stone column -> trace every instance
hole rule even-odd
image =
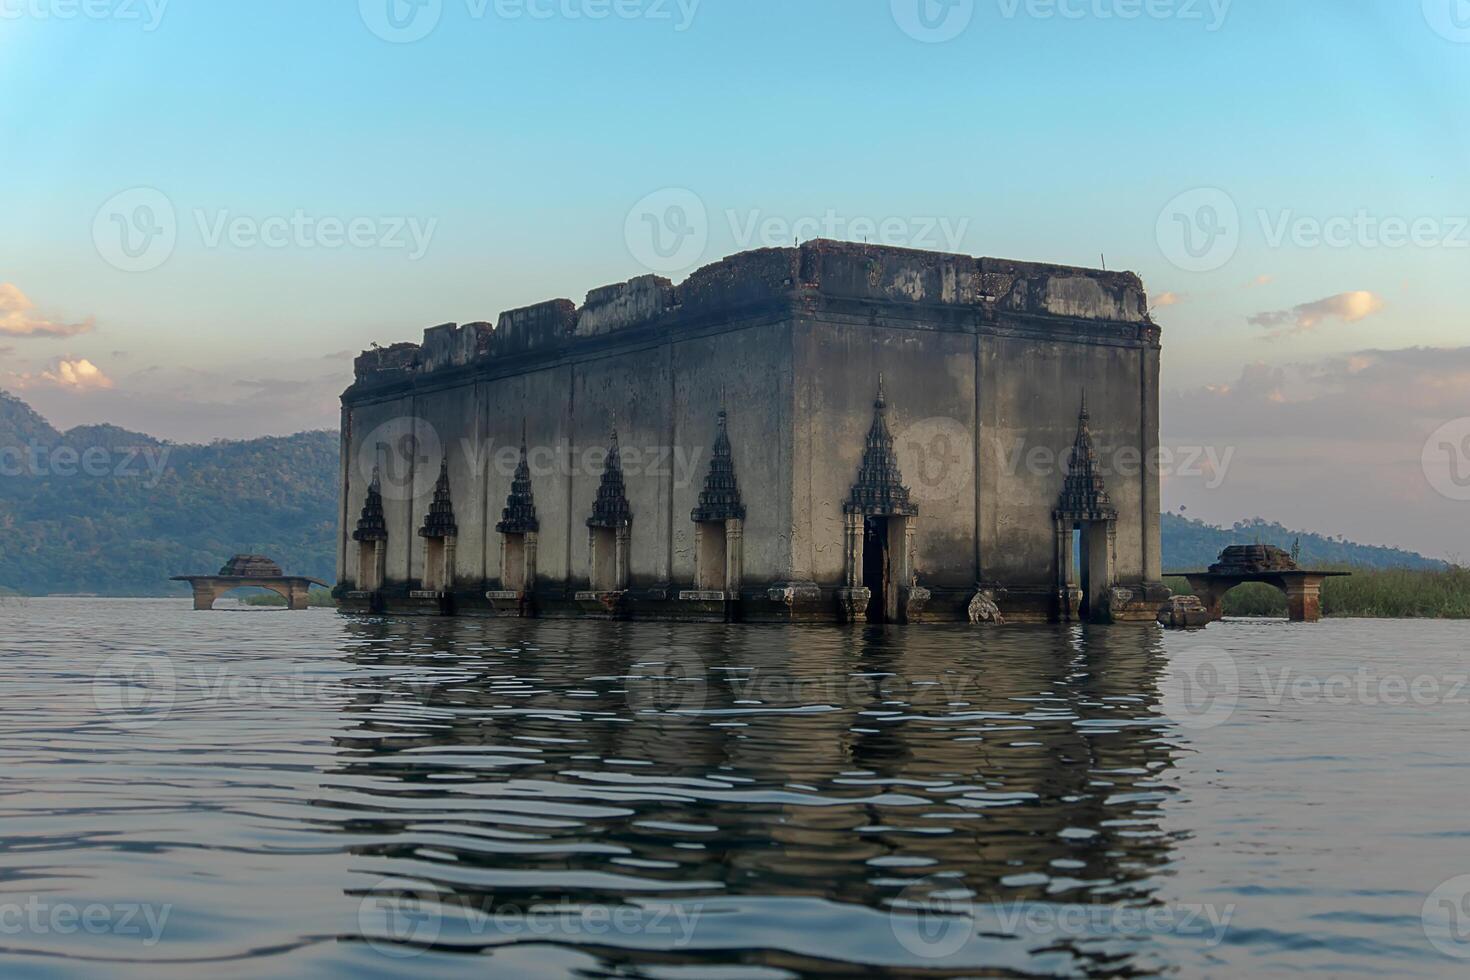
[[[872,594],[863,584],[864,544],[865,518],[861,513],[844,513],[844,536],[845,570],[843,587],[838,590],[839,615],[843,622],[854,623],[862,621]]]
[[[538,532],[531,531],[525,534],[523,540],[523,592],[528,596],[534,593],[537,576],[538,548]]]
[[[726,542],[726,568],[724,590],[729,600],[738,599],[743,585],[743,521],[739,519],[729,519],[725,524]]]
[[[191,583],[193,594],[193,608],[197,611],[207,611],[212,609],[217,596],[215,588],[212,584],[204,583]]]
[[[624,526],[616,528],[615,566],[615,580],[614,591],[623,592],[628,588],[629,574],[630,543],[631,531],[630,527]]]
[[[445,538],[443,552],[443,566],[440,579],[441,583],[441,591],[445,593],[452,593],[455,587],[456,571],[457,537]]]
[[[1161,517],[1161,475],[1158,463],[1160,448],[1160,352],[1155,349],[1145,349],[1142,354],[1142,414],[1140,430],[1143,442],[1144,459],[1141,500],[1142,514],[1143,576],[1145,583],[1154,584],[1162,581],[1162,549],[1160,533]]]
[[[1211,621],[1217,621],[1223,619],[1223,598],[1229,587],[1217,586],[1209,577],[1189,577],[1188,581],[1192,590],[1209,613]]]
[[[1074,579],[1072,536],[1072,529],[1069,522],[1058,519],[1056,523],[1055,558],[1057,573],[1056,591],[1058,608],[1058,619],[1063,622],[1071,622],[1075,617],[1071,598]]]
[[[1294,622],[1316,623],[1322,619],[1321,596],[1322,578],[1318,576],[1294,576],[1286,580],[1285,587],[1288,603],[1290,620]]]
[[[846,513],[844,519],[845,587],[850,589],[863,587],[862,574],[864,558],[864,518],[862,514]]]

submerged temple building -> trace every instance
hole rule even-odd
[[[339,592],[348,610],[433,614],[698,620],[936,622],[1002,617],[1007,621],[1153,620],[1162,602],[1158,454],[1160,333],[1137,275],[826,241],[745,253],[703,268],[678,285],[653,275],[593,290],[580,307],[564,299],[503,313],[497,322],[430,328],[421,343],[375,348],[357,359],[355,383],[343,394]]]

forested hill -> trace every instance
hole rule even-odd
[[[1379,568],[1441,569],[1447,564],[1412,552],[1392,548],[1362,545],[1342,539],[1290,530],[1281,525],[1258,518],[1237,523],[1232,528],[1219,528],[1166,512],[1163,516],[1161,536],[1165,571],[1193,571],[1207,568],[1225,547],[1235,544],[1264,544],[1278,546],[1289,552],[1299,545],[1301,565],[1315,567],[1328,567],[1344,565]]]
[[[173,575],[216,571],[235,552],[263,553],[276,559],[289,572],[334,581],[338,451],[336,432],[307,432],[288,437],[194,445],[171,444],[112,426],[83,426],[61,433],[17,398],[0,391],[0,588],[26,594],[187,595],[187,586],[167,581]]]
[[[171,444],[108,425],[78,427],[62,434],[17,398],[0,391],[0,589],[28,594],[185,595],[185,586],[168,581],[171,575],[215,571],[233,554],[245,552],[271,555],[289,572],[333,581],[339,456],[336,432],[307,432],[288,437],[194,445]],[[1267,543],[1290,549],[1299,537],[1303,563],[1422,568],[1442,565],[1416,554],[1296,532],[1258,519],[1225,530],[1166,513],[1162,533],[1165,570],[1204,568],[1229,544]]]

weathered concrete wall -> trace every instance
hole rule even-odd
[[[1143,351],[1127,347],[985,335],[980,340],[980,466],[983,477],[980,505],[981,581],[1049,587],[1055,580],[1053,513],[1062,490],[1068,454],[1076,436],[1082,397],[1086,391],[1094,441],[1104,468],[1108,491],[1118,511],[1116,576],[1123,582],[1143,581],[1143,495],[1148,472],[1143,465],[1144,444],[1140,428],[1144,420]]]
[[[660,458],[660,448],[672,445],[672,379],[669,348],[660,345],[645,350],[580,364],[574,371],[571,390],[573,443],[576,448],[571,513],[573,519],[571,577],[578,588],[587,588],[590,575],[589,534],[584,522],[591,516],[603,470],[603,454],[610,444],[610,428],[614,423],[618,430],[628,500],[632,514],[629,574],[631,587],[644,588],[671,582],[671,477],[664,474],[668,461]]]
[[[572,438],[571,422],[574,404],[567,394],[572,390],[572,369],[565,365],[534,372],[480,382],[486,455],[488,516],[482,521],[481,544],[487,567],[485,578],[498,581],[501,544],[495,525],[501,521],[518,461],[524,421],[534,493],[540,523],[538,558],[538,573],[556,582],[568,578],[571,545],[580,535],[569,534],[568,505],[572,490],[572,474],[567,464]]]
[[[797,451],[793,492],[797,529],[794,577],[837,588],[844,572],[843,504],[856,480],[873,416],[879,374],[884,375],[888,422],[911,495],[921,510],[915,531],[921,584],[962,590],[975,585],[975,498],[977,487],[974,471],[975,393],[975,335],[924,328],[845,323],[810,319],[799,322],[795,334]]]
[[[793,455],[791,332],[788,324],[768,324],[744,330],[682,340],[674,345],[676,479],[673,493],[674,565],[675,581],[683,588],[692,588],[695,577],[693,512],[708,473],[723,392],[736,474],[747,513],[744,536],[744,571],[746,583],[760,584],[789,578],[792,519],[791,496],[784,489],[790,486]]]
[[[424,439],[421,455],[417,462],[419,473],[432,474],[432,478],[419,477],[415,480],[413,505],[414,523],[413,532],[416,537],[428,514],[441,463],[447,459],[454,514],[459,533],[456,545],[454,574],[456,579],[477,582],[482,580],[484,556],[484,521],[486,482],[480,457],[485,445],[479,385],[468,385],[426,392],[416,397],[415,410]],[[422,537],[414,542],[414,578],[422,578],[425,546]]]
[[[413,394],[350,406],[352,441],[347,454],[347,522],[343,535],[349,542],[365,501],[375,462],[381,469],[384,511],[389,532],[386,567],[387,581],[401,583],[413,580],[422,568],[416,518],[425,511],[432,496],[433,479],[426,475],[430,467],[437,475],[438,457],[426,461],[412,447],[424,434]],[[356,569],[356,549],[347,544],[347,567]]]
[[[1084,389],[1119,519],[1117,579],[1129,583],[1158,579],[1158,482],[1144,462],[1158,443],[1158,340],[1141,283],[1130,274],[818,241],[795,249],[763,249],[709,265],[678,286],[652,275],[593,290],[582,307],[562,299],[502,314],[497,323],[426,330],[423,345],[402,344],[367,352],[357,361],[357,384],[344,395],[343,580],[355,580],[356,549],[349,543],[370,477],[376,439],[390,442],[384,472],[389,586],[413,589],[423,576],[421,526],[445,452],[460,535],[455,568],[462,589],[482,590],[498,581],[500,544],[495,528],[509,491],[525,424],[540,528],[540,586],[563,595],[586,588],[590,569],[587,529],[611,426],[617,423],[632,517],[630,587],[688,589],[695,579],[693,510],[703,485],[723,391],[738,478],[745,504],[745,583],[754,593],[778,582],[812,580],[834,589],[843,575],[842,505],[858,473],[880,372],[886,379],[889,425],[920,516],[916,528],[920,584],[958,594],[983,581],[1041,594],[1055,585],[1053,519]]]

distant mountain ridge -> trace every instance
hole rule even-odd
[[[0,391],[0,589],[26,594],[81,593],[115,596],[184,595],[186,587],[168,581],[171,575],[215,571],[235,553],[269,554],[289,573],[334,580],[340,437],[330,431],[202,445],[179,445],[107,424],[80,426],[62,433],[15,396]],[[1180,571],[1207,567],[1226,545],[1258,542],[1290,549],[1299,537],[1304,564],[1441,569],[1445,564],[1405,550],[1367,546],[1292,530],[1258,519],[1223,529],[1165,513],[1162,536],[1165,570]]]
[[[1357,544],[1343,539],[1292,530],[1259,517],[1236,523],[1232,528],[1220,528],[1176,514],[1165,513],[1162,517],[1163,564],[1166,572],[1196,571],[1208,568],[1226,546],[1241,544],[1262,544],[1278,546],[1289,552],[1299,544],[1301,565],[1327,567],[1343,565],[1377,568],[1439,569],[1448,568],[1448,563],[1402,549]]]
[[[0,589],[27,594],[81,593],[114,596],[186,595],[186,587],[168,581],[171,575],[216,571],[233,553],[246,552],[269,554],[289,572],[333,581],[339,445],[335,431],[308,432],[286,437],[195,445],[175,444],[110,425],[88,425],[61,432],[15,396],[0,391]]]

